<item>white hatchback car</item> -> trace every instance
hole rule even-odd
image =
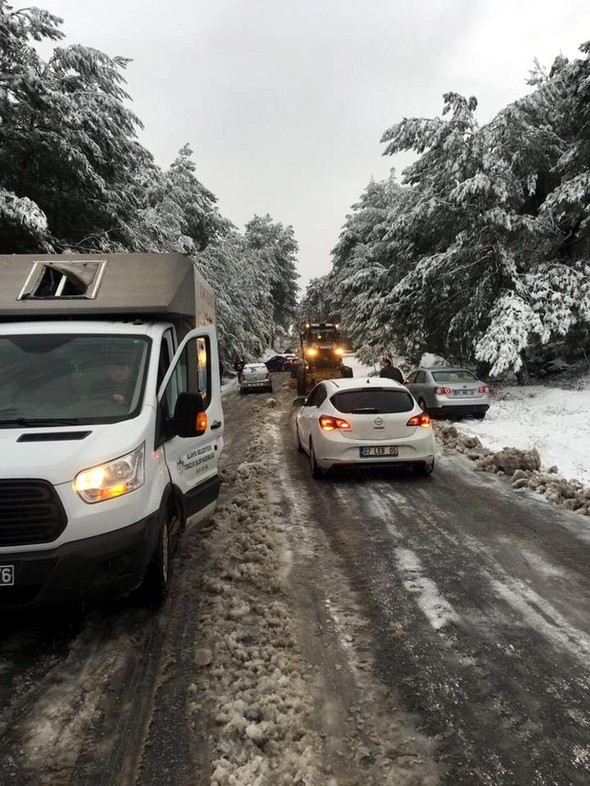
[[[435,443],[429,415],[423,411],[405,387],[399,383],[389,379],[374,377],[364,379],[354,378],[325,380],[317,385],[306,399],[296,399],[295,404],[301,406],[296,417],[296,438],[298,450],[308,452],[312,477],[317,478],[332,468],[359,465],[410,465],[426,476],[434,469]]]

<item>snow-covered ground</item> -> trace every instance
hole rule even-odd
[[[562,477],[578,479],[586,485],[590,485],[590,375],[580,382],[580,390],[573,390],[543,386],[503,387],[494,398],[484,421],[462,420],[456,425],[461,431],[478,436],[486,447],[496,450],[505,447],[524,449],[538,448],[544,469],[556,464]]]
[[[378,367],[376,366],[365,365],[359,362],[354,354],[350,355],[343,356],[343,364],[352,368],[354,377],[360,377],[379,373]]]

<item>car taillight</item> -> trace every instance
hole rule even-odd
[[[407,426],[414,427],[431,428],[431,420],[430,416],[426,413],[421,413],[415,416],[414,416],[407,421]]]
[[[451,388],[447,387],[435,387],[433,392],[437,395],[444,395],[452,393]]]
[[[478,393],[487,394],[490,392],[489,386],[485,385],[483,385],[478,388]]]
[[[321,429],[325,431],[341,430],[346,431],[351,429],[351,425],[345,420],[331,416],[321,415],[319,418],[319,424]]]
[[[266,379],[270,379],[271,377],[270,378],[270,373],[267,372],[266,375]]]

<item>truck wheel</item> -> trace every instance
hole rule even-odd
[[[306,369],[303,367],[298,367],[296,375],[297,385],[297,394],[300,396],[304,396],[306,393],[306,382],[307,384],[306,375]]]
[[[174,513],[169,502],[161,515],[161,522],[159,534],[154,554],[146,572],[142,586],[144,596],[151,605],[160,606],[165,600],[169,587],[172,562],[172,551],[171,537],[172,521]]]

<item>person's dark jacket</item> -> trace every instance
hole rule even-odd
[[[392,365],[390,366],[386,366],[380,370],[380,377],[391,379],[403,384],[404,380],[403,374],[400,369]]]

